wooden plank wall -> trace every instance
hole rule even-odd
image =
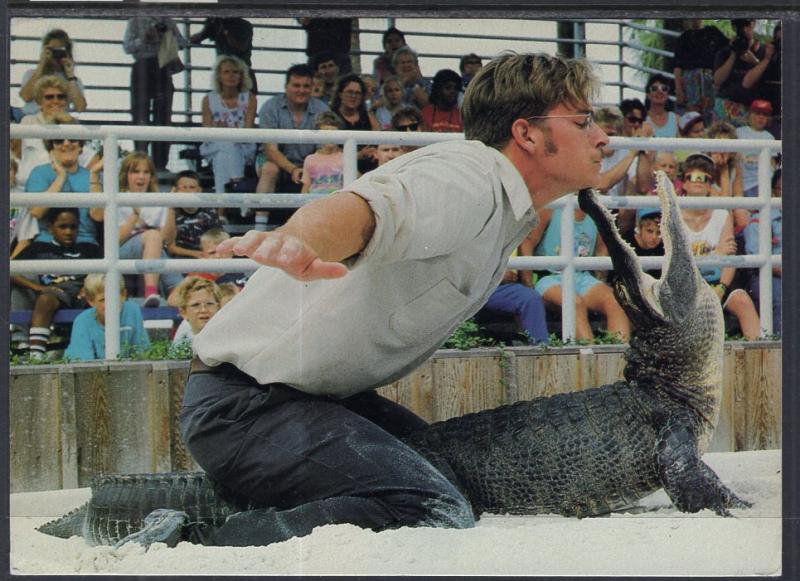
[[[199,469],[181,440],[178,420],[188,362],[114,362],[12,368],[10,380],[10,462],[11,492],[35,491],[88,486],[92,476],[99,473],[125,473]],[[438,421],[516,401],[602,385],[620,379],[625,365],[620,347],[603,346],[590,349],[563,348],[544,351],[526,348],[472,352],[441,351],[408,376],[378,391],[383,395],[411,409],[427,421]],[[725,349],[723,402],[719,424],[709,450],[713,452],[781,448],[781,343],[729,344]]]

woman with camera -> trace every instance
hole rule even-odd
[[[747,117],[749,104],[756,96],[755,90],[745,82],[745,78],[752,69],[771,59],[775,52],[775,47],[771,44],[763,45],[755,36],[755,19],[732,19],[731,23],[735,31],[735,37],[728,46],[717,52],[714,65],[714,85],[716,90],[715,111],[717,119],[732,122],[736,127],[747,125]]]
[[[85,111],[87,107],[83,84],[75,73],[75,63],[73,57],[73,44],[67,33],[60,29],[54,29],[47,33],[42,40],[42,48],[40,58],[36,68],[28,70],[23,76],[20,97],[26,102],[22,109],[25,115],[34,115],[39,112],[40,106],[34,98],[34,88],[38,80],[44,76],[53,75],[63,78],[67,83],[67,108],[72,111],[79,112]]]

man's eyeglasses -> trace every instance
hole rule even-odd
[[[638,117],[631,115],[625,117],[626,120],[631,124],[642,124],[643,122],[643,118]]]
[[[699,171],[693,171],[686,173],[683,177],[685,182],[702,183],[710,183],[713,177],[705,172],[697,170]]]
[[[45,94],[43,95],[43,99],[47,101],[56,100],[60,100],[64,101],[67,99],[67,95],[64,93],[53,93],[51,94]]]
[[[649,92],[660,92],[667,93],[669,92],[669,88],[668,86],[663,84],[655,83],[648,88]]]
[[[557,118],[582,118],[585,120],[577,125],[583,129],[585,129],[591,126],[594,122],[594,116],[593,111],[589,111],[585,113],[574,114],[568,115],[554,115],[532,116],[525,119],[527,120]]]
[[[419,123],[415,122],[414,123],[403,125],[397,125],[397,130],[400,131],[417,131],[419,127]]]

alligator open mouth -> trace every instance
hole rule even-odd
[[[664,242],[665,256],[661,278],[657,279],[643,272],[638,258],[631,247],[620,235],[612,215],[599,201],[597,193],[590,189],[581,190],[578,195],[579,205],[594,221],[608,248],[614,269],[618,276],[615,288],[615,294],[634,325],[640,328],[655,324],[680,324],[692,310],[700,278],[692,257],[691,248],[677,202],[677,197],[671,182],[664,172],[656,171],[656,188],[661,208],[661,234]]]

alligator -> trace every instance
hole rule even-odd
[[[702,460],[718,420],[722,388],[723,318],[719,299],[696,268],[672,184],[663,172],[656,172],[656,186],[662,211],[661,229],[665,248],[665,259],[660,280],[644,273],[631,247],[621,238],[610,213],[601,205],[594,190],[580,190],[579,205],[594,220],[608,248],[617,277],[613,291],[630,319],[632,329],[623,381],[582,391],[541,397],[434,423],[405,437],[404,441],[423,455],[459,488],[470,502],[477,518],[483,512],[499,514],[557,514],[582,518],[634,507],[637,501],[663,487],[677,509],[688,513],[708,509],[727,517],[731,509],[750,507],[750,503],[737,497]],[[200,473],[106,475],[93,480],[91,500],[84,506],[39,528],[40,532],[64,538],[79,534],[92,544],[119,544],[139,539],[140,531],[163,525],[165,520],[178,517],[177,535],[164,541],[173,545],[179,540],[203,542],[184,531],[220,526],[233,514],[257,508]]]

